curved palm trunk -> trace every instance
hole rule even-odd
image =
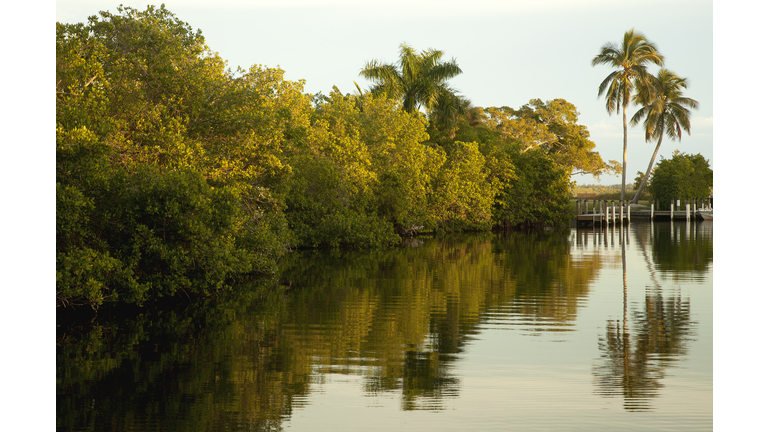
[[[661,129],[662,133],[661,133],[656,147],[651,160],[641,183],[632,200],[631,204],[637,204],[639,200],[639,197],[645,188],[656,157],[660,148],[662,141],[663,137],[664,125],[663,118],[662,116]]]
[[[622,178],[621,201],[624,201],[625,197],[626,177],[627,151],[627,139],[628,133],[626,111],[627,105],[626,102],[623,106],[623,126],[624,130],[623,153]]]

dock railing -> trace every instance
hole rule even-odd
[[[664,219],[674,220],[679,219],[689,220],[698,218],[701,210],[712,210],[712,197],[707,198],[697,198],[675,199],[668,204],[661,203],[657,198],[650,201],[650,209],[631,209],[629,200],[609,200],[593,198],[592,200],[579,198],[576,201],[576,223],[606,224],[620,224],[629,223],[632,215],[642,219],[647,218],[651,220]]]

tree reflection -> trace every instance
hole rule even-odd
[[[599,338],[598,344],[601,355],[600,362],[593,369],[597,388],[596,393],[608,397],[618,396],[624,398],[624,408],[629,411],[642,411],[651,409],[651,400],[658,396],[667,369],[681,356],[685,355],[686,345],[693,335],[689,300],[682,298],[679,292],[664,296],[652,270],[653,287],[647,287],[643,309],[634,312],[630,324],[627,313],[627,282],[626,249],[621,235],[622,245],[622,262],[624,305],[622,320],[611,320],[607,322],[605,334]],[[640,235],[636,239],[647,259],[645,244],[646,238]],[[660,240],[655,238],[653,244]]]
[[[62,430],[275,430],[308,400],[316,383],[322,383],[329,374],[357,375],[367,394],[399,393],[402,410],[443,410],[446,400],[459,396],[461,382],[452,367],[493,310],[516,316],[539,331],[565,331],[576,318],[600,265],[599,260],[573,262],[568,233],[553,232],[540,234],[477,235],[425,241],[423,247],[384,251],[317,253],[309,251],[289,254],[282,264],[281,288],[245,288],[242,295],[222,296],[207,304],[188,305],[182,310],[152,311],[78,332],[62,332],[57,357],[57,423]]]
[[[308,371],[302,360],[279,348],[283,343],[278,324],[285,315],[285,303],[281,293],[254,286],[246,293],[235,296],[219,296],[215,302],[192,304],[160,311],[149,311],[108,321],[104,324],[60,328],[57,345],[57,430],[138,430],[193,431],[242,430],[246,424],[258,430],[277,430],[308,391]]]
[[[587,294],[599,263],[573,265],[568,231],[531,234],[479,235],[428,241],[419,248],[368,253],[354,252],[336,252],[332,255],[310,252],[295,254],[283,263],[283,273],[292,288],[291,314],[284,328],[285,336],[293,341],[292,346],[300,355],[312,357],[315,371],[363,375],[364,390],[372,395],[388,392],[400,392],[402,409],[442,409],[444,399],[458,396],[460,380],[451,374],[452,365],[487,318],[487,311],[502,308],[504,314],[528,318],[517,320],[538,332],[567,330]]]
[[[695,221],[687,223],[674,222],[666,223],[655,223],[651,224],[653,235],[652,249],[655,266],[662,272],[674,275],[682,272],[687,275],[702,274],[707,271],[713,260],[713,238],[711,232],[704,234],[706,230],[712,231],[712,222]]]

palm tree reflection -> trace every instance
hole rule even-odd
[[[623,290],[624,296],[622,320],[611,320],[607,322],[605,334],[599,337],[598,343],[601,356],[599,362],[593,369],[597,394],[608,397],[623,396],[625,409],[629,411],[642,411],[652,409],[651,399],[658,396],[666,370],[681,356],[686,354],[686,342],[690,340],[693,334],[690,310],[690,300],[681,298],[680,291],[666,296],[654,277],[654,286],[646,288],[644,308],[633,312],[629,321],[627,306],[627,282],[626,249],[622,227],[619,235],[622,249]],[[637,242],[645,254],[645,241],[640,235]]]

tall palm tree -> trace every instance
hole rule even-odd
[[[636,101],[643,107],[631,118],[631,125],[635,125],[644,119],[646,142],[658,137],[658,142],[646,172],[639,187],[631,203],[636,204],[645,187],[663,139],[665,133],[672,140],[680,140],[684,129],[690,136],[690,111],[687,107],[697,109],[699,104],[696,100],[682,96],[682,89],[687,88],[686,78],[681,78],[665,68],[658,72],[657,77],[651,77],[648,86],[643,87],[636,96]]]
[[[633,29],[625,33],[621,45],[610,43],[603,45],[599,54],[592,59],[592,65],[605,64],[617,69],[607,76],[599,86],[598,96],[606,95],[606,108],[609,114],[617,112],[621,106],[623,117],[624,138],[623,145],[622,184],[621,200],[625,200],[627,149],[627,119],[626,110],[636,85],[647,81],[646,64],[651,63],[661,66],[663,62],[663,57],[657,50],[654,44],[650,42],[639,32],[635,33]]]
[[[441,61],[443,54],[441,50],[429,49],[418,54],[412,47],[404,43],[400,45],[399,69],[395,65],[379,62],[375,60],[366,63],[360,75],[376,83],[370,90],[375,93],[385,93],[393,98],[402,100],[405,112],[413,112],[423,106],[428,110],[434,108],[439,102],[441,96],[447,91],[453,92],[447,85],[447,80],[462,73],[454,58],[447,62]]]

